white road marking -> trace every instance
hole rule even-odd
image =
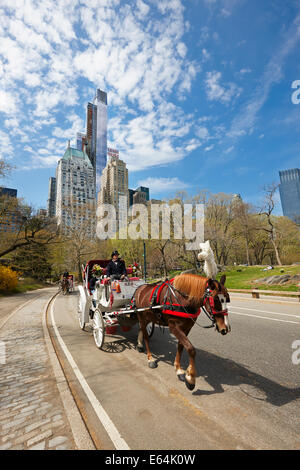
[[[51,306],[51,319],[54,330],[61,347],[65,354],[82,388],[86,394],[93,408],[99,419],[117,450],[131,450],[126,442],[121,436],[119,432],[114,424],[111,420],[106,412],[84,378],[72,356],[62,338],[57,328],[54,318],[54,313],[53,309],[56,298]]]
[[[234,314],[244,316],[249,316],[254,318],[267,319],[267,320],[280,322],[289,323],[300,325],[300,322],[295,322],[287,320],[284,320],[276,319],[268,317],[256,315],[253,315],[245,313],[236,312],[230,311],[230,314]]]
[[[284,313],[274,312],[263,310],[255,309],[253,308],[249,308],[237,306],[231,306],[231,308],[236,308],[244,310],[256,311],[258,312],[272,314],[272,315],[289,316],[295,318],[299,318],[300,320],[300,316],[293,314],[288,314]]]

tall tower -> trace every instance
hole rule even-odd
[[[300,169],[296,168],[287,170],[279,171],[280,178],[280,182],[279,189],[282,207],[283,213],[284,216],[288,217],[298,224],[300,224]]]
[[[126,167],[126,163],[119,159],[118,151],[116,150],[109,149],[110,158],[102,174],[101,181],[101,187],[97,203],[100,204],[112,204],[115,208],[116,211],[117,225],[116,229],[118,230],[126,225],[127,221],[128,203],[128,170]]]
[[[86,133],[87,145],[87,153],[94,169],[96,176],[96,148],[97,126],[97,106],[91,103],[88,103],[87,108],[87,117],[86,121],[87,125]]]
[[[101,183],[101,176],[107,162],[107,92],[97,89],[93,103],[88,103],[87,110],[87,121],[86,138],[87,148],[86,150],[94,169],[96,197],[99,194]]]
[[[94,101],[94,105],[97,106],[97,120],[96,143],[96,197],[100,191],[101,183],[101,178],[102,172],[106,166],[107,160],[107,93],[97,88],[96,95]]]
[[[60,160],[59,160],[56,172],[56,210],[57,222],[64,234],[71,230],[85,231],[87,237],[94,237],[94,231],[95,196],[94,187],[94,173],[92,165],[85,151],[81,151],[69,146]]]

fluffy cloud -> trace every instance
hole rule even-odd
[[[158,177],[149,177],[139,181],[137,186],[142,186],[149,187],[151,194],[160,193],[164,192],[165,193],[171,192],[175,191],[179,189],[185,189],[189,187],[189,185],[181,180],[177,177],[170,178]]]
[[[205,83],[206,87],[206,91],[208,100],[214,100],[226,104],[232,101],[232,99],[240,96],[242,89],[233,83],[226,84],[228,85],[223,85],[222,79],[222,73],[215,71],[213,72],[207,72]]]
[[[180,0],[138,0],[127,3],[116,0],[68,0],[55,1],[21,0],[2,0],[0,11],[0,89],[0,112],[5,113],[7,128],[12,126],[12,120],[17,115],[23,130],[28,125],[27,131],[20,135],[21,140],[31,139],[31,147],[48,144],[50,130],[57,147],[73,136],[66,134],[84,130],[84,124],[78,109],[79,103],[83,109],[87,99],[91,100],[92,96],[87,97],[87,90],[101,88],[108,92],[109,105],[118,109],[119,118],[109,120],[110,136],[117,144],[131,169],[140,169],[180,159],[201,144],[199,140],[191,141],[189,134],[193,128],[193,116],[184,116],[181,109],[173,104],[174,97],[182,100],[186,92],[190,91],[192,83],[199,71],[198,65],[187,58],[187,48],[183,40],[184,32],[188,26],[183,17],[184,8]],[[56,154],[46,160],[40,160],[41,165],[56,161]],[[74,117],[70,127],[65,122],[70,115]],[[34,140],[34,134],[39,130],[39,139]],[[38,165],[39,158],[32,163]]]

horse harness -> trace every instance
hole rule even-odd
[[[156,309],[155,313],[159,320],[163,321],[165,323],[163,315],[164,314],[192,319],[195,323],[202,309],[205,314],[210,320],[213,323],[209,326],[205,326],[202,328],[209,328],[214,327],[216,322],[215,317],[216,314],[228,315],[227,309],[220,311],[215,311],[215,302],[212,295],[212,291],[207,285],[202,305],[200,307],[196,312],[194,307],[183,306],[178,299],[176,292],[183,297],[189,297],[174,287],[173,283],[174,279],[166,280],[154,286],[149,299],[150,304],[149,307],[150,311],[155,306],[161,305],[162,309],[159,313]],[[166,286],[163,302],[160,302],[161,293]],[[135,308],[135,300],[133,295],[131,302],[132,307]],[[171,301],[173,295],[175,301]],[[209,304],[209,308],[207,308],[207,303]]]

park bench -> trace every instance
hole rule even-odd
[[[282,291],[264,290],[254,289],[251,291],[253,299],[254,298],[260,298],[260,294],[268,294],[280,296],[297,296],[300,303],[300,292],[286,291]]]

